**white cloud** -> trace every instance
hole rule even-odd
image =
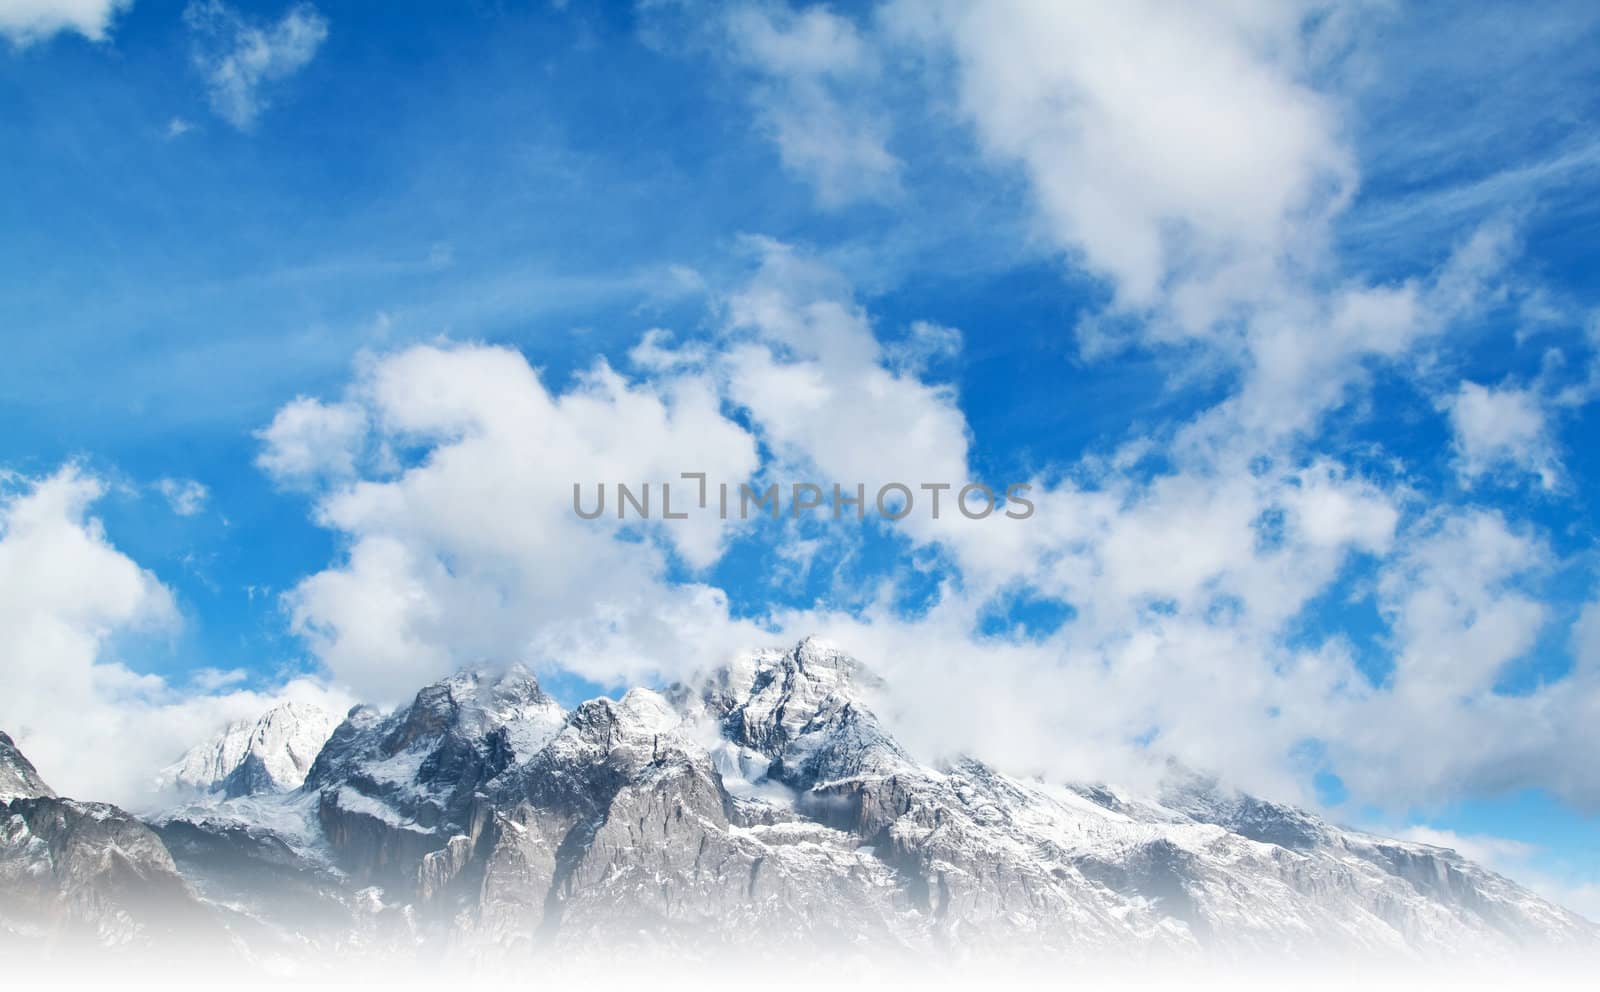
[[[194,62],[206,79],[211,107],[219,116],[240,130],[249,130],[269,104],[264,89],[301,71],[312,59],[328,34],[328,22],[312,5],[301,3],[289,9],[275,24],[265,25],[254,22],[217,0],[193,0],[184,13],[195,42]]]
[[[899,34],[954,58],[958,101],[985,151],[999,163],[1019,168],[1030,182],[1047,236],[1113,282],[1120,302],[1137,310],[1152,307],[1164,292],[1226,282],[1239,292],[1248,281],[1276,280],[1279,265],[1319,248],[1318,223],[1341,204],[1355,182],[1351,154],[1342,144],[1336,107],[1307,85],[1310,5],[1254,2],[1202,5],[1148,1],[1111,5],[1012,2],[997,6],[905,0],[891,6],[888,20]]]
[[[818,469],[823,482],[865,483],[870,494],[885,482],[900,482],[914,488],[923,483],[966,483],[967,428],[952,389],[927,385],[917,377],[891,372],[864,310],[853,299],[849,287],[836,272],[776,242],[758,242],[761,264],[755,277],[728,301],[730,341],[724,357],[729,398],[751,412],[763,438],[790,466]]]
[[[1487,866],[1499,866],[1524,861],[1538,850],[1525,842],[1487,835],[1466,835],[1452,831],[1416,825],[1394,832],[1398,838],[1452,850],[1471,860]]]
[[[206,692],[212,692],[244,682],[248,679],[248,673],[243,669],[238,668],[226,670],[214,668],[200,668],[191,672],[187,680],[189,685]]]
[[[1340,74],[1322,60],[1341,50],[1346,19],[1327,16],[1332,4],[1254,2],[1202,5],[1156,0],[1110,5],[1010,2],[982,7],[943,0],[894,0],[881,16],[880,48],[921,53],[930,106],[955,105],[998,175],[1020,174],[1032,196],[1039,233],[1069,264],[1104,278],[1113,295],[1109,306],[1080,320],[1076,332],[1082,355],[1098,360],[1136,343],[1173,357],[1179,376],[1236,376],[1242,387],[1192,430],[1208,445],[1245,431],[1260,445],[1315,431],[1324,415],[1352,400],[1376,363],[1406,369],[1414,354],[1480,301],[1502,269],[1514,241],[1504,223],[1489,223],[1428,276],[1381,284],[1342,271],[1330,234],[1360,182],[1343,99],[1324,88]]]
[[[863,104],[859,96],[871,87],[878,68],[876,51],[863,40],[853,22],[819,5],[796,11],[740,6],[728,14],[727,29],[734,59],[759,74],[749,96],[776,144],[784,167],[813,184],[823,206],[839,206],[856,200],[884,198],[898,191],[901,162],[887,148],[889,120]]]
[[[1340,775],[1356,797],[1390,796],[1393,806],[1446,801],[1464,794],[1488,795],[1540,787],[1584,807],[1600,802],[1600,777],[1583,756],[1589,727],[1600,714],[1600,672],[1581,663],[1568,675],[1508,694],[1497,687],[1510,666],[1533,650],[1552,613],[1536,596],[1557,562],[1543,540],[1488,510],[1440,510],[1420,520],[1381,571],[1377,598],[1390,628],[1384,643],[1395,669],[1377,689],[1358,682],[1322,701],[1300,700],[1297,705],[1317,709],[1297,714],[1316,737],[1325,738]]]
[[[1600,602],[1593,602],[1585,607],[1574,627],[1572,641],[1573,655],[1584,670],[1600,673]]]
[[[1456,394],[1448,400],[1448,412],[1453,431],[1458,472],[1467,483],[1475,482],[1486,476],[1534,477],[1545,490],[1557,487],[1561,474],[1560,464],[1541,400],[1534,391],[1510,386],[1493,388],[1470,382],[1462,382]]]
[[[1509,228],[1491,222],[1465,238],[1427,278],[1412,278],[1391,286],[1350,282],[1319,292],[1297,284],[1284,284],[1275,298],[1260,301],[1235,344],[1244,379],[1235,395],[1218,407],[1204,428],[1227,433],[1246,431],[1262,446],[1295,435],[1314,436],[1324,415],[1348,403],[1376,364],[1405,373],[1426,362],[1414,356],[1441,337],[1453,321],[1470,314],[1493,292],[1513,243]]]
[[[106,491],[102,481],[71,465],[39,480],[11,476],[0,500],[0,682],[0,722],[58,791],[75,797],[137,804],[153,786],[157,770],[227,721],[259,714],[281,697],[304,698],[335,707],[348,705],[347,697],[305,680],[290,682],[269,693],[242,691],[215,694],[226,683],[201,676],[194,691],[179,691],[157,676],[137,673],[117,658],[117,648],[133,637],[168,634],[181,622],[172,594],[156,576],[115,548],[89,508]]]
[[[108,37],[111,26],[117,15],[132,6],[132,0],[0,0],[0,32],[19,48],[44,40],[62,32],[75,32],[92,41],[103,41]]]
[[[1380,580],[1380,599],[1393,617],[1392,626],[1396,641],[1395,682],[1398,693],[1450,700],[1488,691],[1504,665],[1530,649],[1546,614],[1543,608],[1517,586],[1517,580],[1548,563],[1548,552],[1539,541],[1513,530],[1498,513],[1480,511],[1445,515],[1436,527],[1417,531]]]
[[[323,479],[341,480],[351,477],[366,446],[368,423],[365,411],[353,404],[325,404],[313,398],[299,397],[278,410],[271,423],[255,434],[263,444],[256,463],[281,485],[293,487],[312,485]]]
[[[156,490],[167,500],[174,514],[185,517],[197,515],[203,510],[209,498],[209,489],[203,484],[195,480],[164,478],[155,483]]]
[[[314,422],[328,409],[355,410],[379,442],[420,453],[409,466],[373,467],[336,447],[333,460],[353,478],[323,471],[327,458],[305,458],[300,431],[264,431],[263,465],[292,467],[300,478],[318,474],[317,519],[345,537],[349,550],[342,560],[301,582],[284,598],[296,626],[337,678],[375,698],[390,699],[455,666],[492,659],[565,662],[580,671],[612,678],[686,669],[701,663],[728,625],[721,591],[693,583],[666,583],[669,552],[694,569],[715,562],[732,527],[709,515],[647,526],[644,543],[618,539],[614,485],[675,480],[685,471],[736,484],[756,471],[755,439],[722,415],[712,382],[690,371],[646,386],[632,384],[601,362],[565,394],[551,394],[519,353],[499,347],[415,347],[370,361],[339,404],[315,406]],[[610,512],[599,520],[583,520],[572,510],[573,486],[580,483],[588,507],[600,482],[608,486]],[[697,488],[687,482],[672,496],[681,508]],[[286,422],[299,420],[309,401],[299,400]]]
[[[263,465],[311,465],[319,520],[343,536],[349,552],[285,598],[295,623],[333,672],[372,696],[389,697],[454,664],[506,657],[561,662],[602,680],[681,674],[745,645],[823,632],[890,675],[900,730],[926,750],[968,750],[1016,767],[1078,779],[1149,775],[1152,755],[1171,753],[1267,793],[1312,801],[1296,748],[1316,739],[1359,801],[1398,805],[1520,782],[1584,801],[1600,795],[1594,769],[1570,759],[1587,720],[1600,715],[1600,663],[1525,695],[1499,694],[1496,680],[1534,645],[1550,615],[1530,589],[1555,563],[1544,543],[1493,513],[1428,510],[1402,485],[1381,485],[1341,464],[1247,436],[1160,448],[1168,464],[1152,474],[1136,451],[1078,464],[1068,476],[1031,480],[1038,512],[1026,522],[913,515],[890,528],[912,546],[850,597],[852,613],[826,605],[769,616],[770,632],[730,619],[724,592],[702,582],[673,582],[665,565],[670,552],[695,569],[717,562],[734,530],[710,520],[633,529],[574,519],[571,481],[674,479],[687,466],[724,480],[960,482],[970,476],[968,427],[952,390],[924,381],[876,340],[871,318],[838,273],[785,245],[760,241],[755,275],[716,304],[723,321],[712,338],[678,341],[656,328],[630,354],[648,381],[631,383],[600,363],[566,394],[551,393],[517,352],[469,346],[418,348],[366,361],[338,403],[295,400],[277,420],[342,408],[374,434],[327,457],[302,457],[295,430],[264,431]],[[1376,564],[1369,591],[1382,613],[1396,672],[1374,686],[1343,638],[1305,644],[1296,624],[1359,555]],[[980,636],[978,619],[990,605],[1018,592],[1066,604],[1073,618],[1050,636],[1019,640]],[[860,536],[855,527],[785,530],[774,571],[793,577]],[[912,618],[896,608],[898,585],[927,551],[953,571],[936,599]],[[405,468],[360,453],[388,447],[413,453]],[[734,405],[749,429],[724,416],[724,404]]]

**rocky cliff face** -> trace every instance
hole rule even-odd
[[[154,820],[182,870],[207,898],[231,907],[234,928],[290,945],[413,953],[420,947],[478,958],[580,948],[851,947],[928,952],[1023,950],[1059,959],[1219,952],[1234,957],[1355,951],[1424,959],[1502,955],[1526,947],[1592,948],[1600,937],[1593,925],[1446,850],[1348,832],[1297,809],[1220,791],[1213,783],[1179,775],[1159,797],[1019,780],[970,758],[939,765],[921,763],[894,740],[871,709],[878,681],[852,658],[809,640],[791,650],[760,653],[662,693],[642,689],[563,711],[526,671],[462,673],[420,690],[410,704],[388,714],[357,706],[329,738],[298,791],[210,799]]]

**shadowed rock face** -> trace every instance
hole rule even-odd
[[[425,856],[444,851],[443,863],[459,858],[449,853],[451,837],[478,837],[490,812],[480,797],[496,779],[530,758],[563,727],[565,714],[524,669],[515,668],[495,676],[465,672],[420,690],[410,705],[385,717],[369,707],[356,707],[336,730],[310,770],[304,789],[317,795],[317,814],[322,832],[342,868],[356,878],[391,886],[419,883],[424,870],[432,888],[443,882],[441,858],[423,867]]]
[[[0,926],[25,945],[115,948],[147,952],[227,937],[213,915],[196,898],[160,839],[144,824],[116,806],[57,798],[6,734],[0,735],[0,877]]]
[[[1213,783],[1180,774],[1158,798],[1137,798],[1103,786],[1063,787],[1012,778],[970,757],[934,766],[918,761],[895,741],[871,709],[879,681],[854,660],[810,639],[790,650],[758,653],[662,693],[639,689],[563,712],[525,671],[462,673],[425,688],[393,714],[358,706],[334,732],[298,793],[210,802],[157,820],[184,869],[208,895],[250,908],[256,923],[328,947],[355,939],[492,954],[638,943],[664,947],[849,945],[922,950],[1018,947],[1077,957],[1219,950],[1232,954],[1363,951],[1417,958],[1492,955],[1529,945],[1591,946],[1596,927],[1448,851],[1345,831],[1301,810],[1219,790]],[[325,910],[326,927],[304,927],[285,908],[309,900]]]

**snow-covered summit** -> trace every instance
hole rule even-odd
[[[180,760],[162,771],[158,785],[190,794],[221,794],[228,797],[293,790],[300,786],[321,749],[340,722],[339,717],[313,704],[293,701],[277,705],[256,719],[235,722],[211,739],[192,748]]]

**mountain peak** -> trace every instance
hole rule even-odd
[[[23,755],[9,735],[0,731],[0,804],[16,799],[54,797],[55,793],[40,777],[32,763]]]
[[[714,710],[745,706],[762,696],[781,695],[791,702],[807,701],[819,706],[827,702],[861,701],[861,697],[881,688],[883,682],[859,661],[820,638],[808,636],[790,649],[764,649],[739,657],[715,670],[702,683],[702,698]]]
[[[463,669],[420,690],[385,746],[392,753],[405,749],[418,740],[436,738],[449,733],[472,739],[479,738],[502,726],[514,726],[532,719],[542,726],[561,715],[561,707],[542,690],[533,674],[518,662],[501,669]]]
[[[795,787],[809,787],[812,783],[870,768],[887,769],[910,759],[880,725],[868,702],[883,682],[859,661],[818,637],[807,637],[790,649],[757,651],[718,669],[702,683],[700,702],[730,742],[771,759],[768,775]]]
[[[311,703],[288,701],[273,707],[255,719],[235,721],[209,740],[193,748],[162,772],[158,782],[163,786],[198,793],[220,793],[228,797],[292,790],[300,786],[321,748],[340,722],[337,716]]]

